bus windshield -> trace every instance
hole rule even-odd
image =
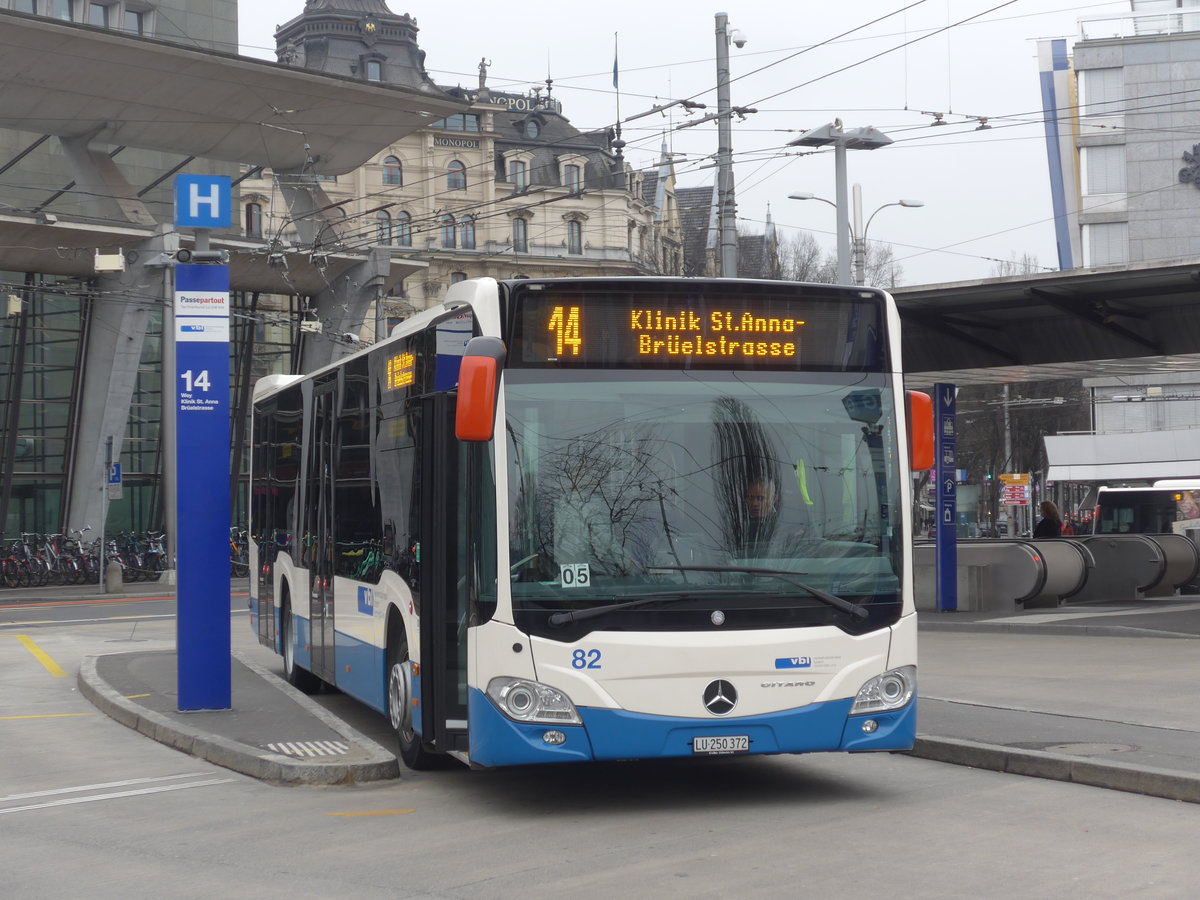
[[[855,633],[895,622],[900,612],[899,484],[902,477],[889,375],[854,373],[806,373],[804,378],[776,372],[535,370],[508,369],[505,374],[508,508],[513,609],[519,626],[528,632],[566,641],[594,629],[680,630],[789,627],[830,624]],[[814,594],[814,590],[867,608],[863,619]],[[592,609],[586,617],[561,614]]]

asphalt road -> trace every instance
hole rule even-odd
[[[45,604],[0,612],[0,839],[5,847],[0,894],[6,898],[276,897],[431,898],[697,898],[885,895],[889,897],[1193,897],[1200,864],[1191,848],[1200,842],[1200,807],[1143,796],[949,765],[898,755],[846,755],[698,760],[476,771],[407,772],[399,782],[349,788],[273,787],[175,752],[102,716],[75,689],[74,671],[87,654],[170,646],[175,632],[167,600],[132,603]],[[235,650],[259,652],[240,611],[233,622]],[[383,720],[336,694],[322,700],[357,707],[354,717],[383,733]]]

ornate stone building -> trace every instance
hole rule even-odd
[[[416,19],[391,13],[382,0],[310,0],[302,14],[280,28],[276,36],[279,61],[355,80],[404,85],[470,102],[468,111],[438,121],[384,149],[370,164],[337,179],[303,175],[281,178],[268,169],[242,183],[242,223],[246,235],[287,247],[307,247],[314,255],[372,246],[386,248],[392,256],[424,261],[428,267],[396,286],[377,308],[375,326],[437,302],[451,283],[474,276],[511,277],[683,274],[682,233],[674,197],[674,176],[667,156],[653,172],[636,172],[623,160],[623,143],[614,131],[581,132],[565,118],[551,80],[524,93],[492,91],[487,84],[489,61],[481,58],[476,86],[439,88],[429,79],[417,41]],[[373,329],[368,317],[361,335],[370,338]]]

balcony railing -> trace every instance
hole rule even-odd
[[[1157,12],[1132,15],[1086,18],[1079,20],[1081,40],[1102,40],[1107,39],[1180,34],[1200,31],[1200,8],[1166,12]]]

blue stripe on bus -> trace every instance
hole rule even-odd
[[[386,654],[384,650],[335,630],[335,685],[338,689],[380,712],[386,713]],[[292,620],[296,632],[294,654],[295,664],[308,671],[312,671],[312,661],[309,620],[293,615]],[[282,654],[280,612],[276,608],[276,652]]]
[[[916,702],[900,710],[869,716],[848,716],[852,701],[847,699],[766,715],[723,720],[643,715],[619,710],[580,707],[583,726],[516,723],[506,718],[480,691],[472,689],[469,696],[470,754],[473,763],[486,766],[516,765],[543,762],[691,756],[691,741],[696,736],[749,735],[752,753],[793,753],[831,751],[878,751],[911,749],[916,733]],[[557,746],[544,743],[542,736],[552,728],[566,735],[565,742]],[[879,726],[873,734],[863,734],[862,723],[871,718]]]

